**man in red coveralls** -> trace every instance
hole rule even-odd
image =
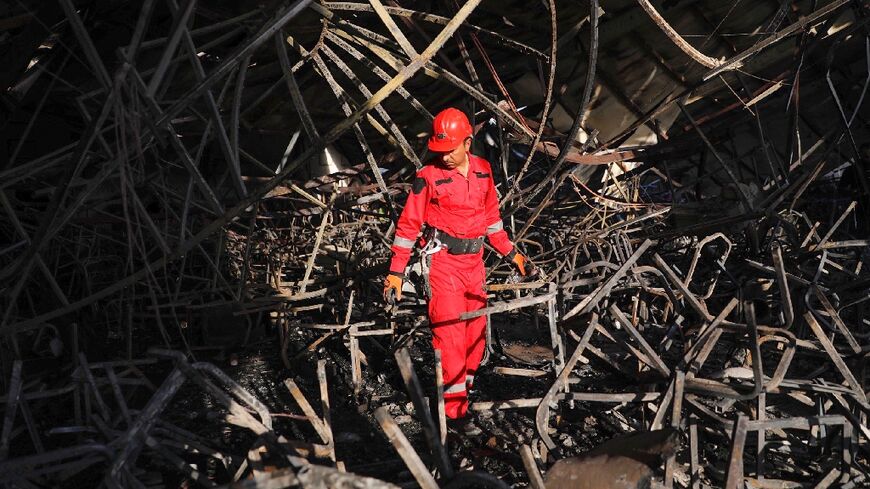
[[[391,250],[393,254],[384,288],[385,298],[393,292],[400,299],[404,272],[416,240],[424,224],[430,228],[426,235],[431,241],[427,246],[440,243],[438,251],[432,250],[429,277],[431,293],[428,309],[434,349],[441,349],[446,416],[457,421],[466,415],[468,407],[467,391],[471,388],[476,371],[484,354],[486,318],[482,316],[466,321],[458,320],[462,313],[486,307],[485,272],[482,256],[484,236],[499,253],[508,257],[524,276],[526,260],[514,247],[503,227],[491,167],[487,161],[470,153],[473,130],[465,114],[456,108],[446,108],[435,117],[428,148],[437,155],[430,163],[418,171],[397,226]],[[466,433],[478,432],[470,423],[458,422]]]

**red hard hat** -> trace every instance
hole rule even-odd
[[[428,142],[428,146],[429,150],[437,152],[448,152],[453,150],[463,143],[465,139],[472,136],[473,130],[466,115],[460,110],[451,107],[443,110],[434,117],[432,134]]]

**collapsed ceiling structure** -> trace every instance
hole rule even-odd
[[[861,487],[868,481],[865,359],[870,340],[868,297],[870,140],[865,99],[870,77],[870,6],[856,0],[499,2],[124,0],[15,0],[0,8],[2,113],[0,154],[0,323],[4,417],[0,441],[0,478],[15,488],[48,487],[72,480],[83,486],[217,485],[243,480],[247,487],[334,486],[371,487],[412,482],[424,487],[558,485],[598,464],[611,479],[628,464],[641,481],[652,477],[665,487]],[[448,105],[463,109],[476,127],[473,151],[492,162],[506,228],[541,271],[531,282],[515,282],[492,249],[487,252],[490,306],[480,312],[491,324],[489,372],[475,407],[491,435],[483,454],[474,440],[446,442],[442,416],[423,397],[437,397],[422,302],[414,295],[385,313],[379,291],[397,218],[413,175],[428,159],[425,147],[434,114]],[[237,377],[236,365],[216,368],[223,352],[250,369],[278,361],[262,392]],[[352,410],[388,438],[358,439],[348,421],[329,418]],[[588,451],[603,440],[633,432],[667,439],[609,445]],[[288,405],[264,402],[278,385]],[[544,360],[528,359],[534,343]],[[458,470],[460,458],[476,470]],[[318,410],[305,397],[322,399]]]

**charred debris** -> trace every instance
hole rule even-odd
[[[624,487],[864,487],[868,486],[867,355],[870,350],[870,221],[870,137],[866,96],[870,81],[870,8],[863,1],[629,0],[574,2],[391,1],[15,0],[0,6],[0,333],[0,486],[25,489],[53,487],[610,487],[620,476]],[[463,108],[477,129],[473,150],[493,163],[506,226],[540,273],[520,282],[492,250],[487,251],[489,307],[488,357],[472,405],[484,435],[471,439],[445,431],[423,300],[411,292],[397,308],[385,309],[379,293],[395,222],[416,169],[426,161],[425,142],[433,114],[448,104]]]

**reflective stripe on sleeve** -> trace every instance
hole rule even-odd
[[[503,221],[500,220],[490,225],[486,228],[486,234],[489,235],[495,233],[495,232],[503,230]]]
[[[462,393],[466,391],[466,386],[464,382],[459,384],[449,385],[445,386],[444,394],[453,394]]]
[[[406,238],[401,237],[398,235],[394,237],[393,246],[397,246],[399,247],[412,249],[414,245],[414,240]]]

